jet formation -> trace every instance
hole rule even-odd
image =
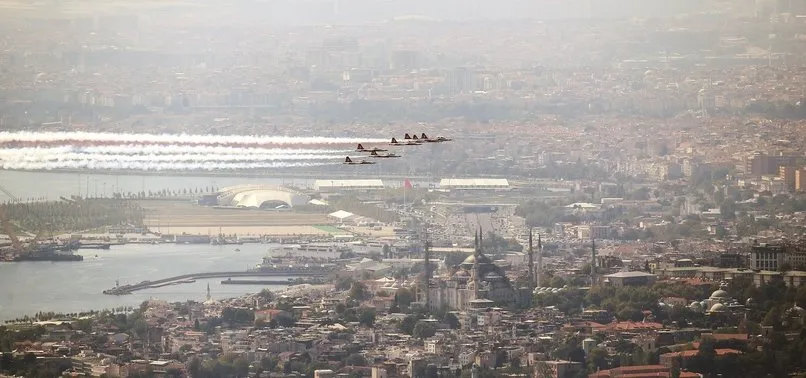
[[[452,141],[452,139],[439,136],[434,138],[430,138],[423,132],[419,137],[415,134],[410,134],[406,133],[404,136],[402,141],[398,141],[394,136],[388,144],[388,145],[393,147],[410,146],[417,146],[429,143],[439,143]],[[371,148],[365,148],[362,144],[358,144],[355,152],[362,153],[368,153],[370,158],[376,159],[389,158],[399,158],[401,155],[389,152],[388,149],[384,149],[375,147]],[[375,164],[375,161],[365,160],[354,160],[347,156],[343,164],[348,165],[364,165]]]

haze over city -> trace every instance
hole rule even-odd
[[[38,1],[4,0],[0,8],[0,377],[247,377],[251,378],[622,377],[806,377],[806,131],[806,0],[420,0]]]

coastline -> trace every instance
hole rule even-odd
[[[278,296],[285,296],[298,297],[318,293],[327,292],[335,289],[334,284],[298,284],[279,289],[268,289]],[[100,313],[109,311],[115,313],[126,312],[130,312],[137,306],[121,306],[116,308],[92,309],[69,313],[62,313],[57,310],[52,310],[42,311],[43,314],[48,314],[63,315],[66,317],[81,318],[96,315]],[[37,313],[20,316],[14,319],[0,319],[0,326],[7,325],[36,323],[43,320],[36,318]],[[247,298],[251,298],[259,294],[258,292],[238,296],[228,297],[219,299],[225,301]],[[179,303],[181,302],[167,301],[170,303]],[[28,321],[23,321],[27,317]]]

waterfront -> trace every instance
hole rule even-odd
[[[110,196],[116,192],[131,193],[167,190],[181,191],[185,189],[194,189],[198,188],[204,190],[213,187],[223,188],[228,186],[252,184],[287,185],[306,187],[314,185],[312,179],[306,179],[230,176],[216,176],[164,175],[148,174],[138,175],[116,174],[105,174],[69,172],[40,172],[0,170],[0,181],[5,189],[15,196],[21,199],[37,199],[58,200],[60,196],[68,198],[75,195],[94,197],[101,197]],[[6,196],[0,192],[0,202],[6,200]]]
[[[212,187],[223,188],[228,186],[257,184],[270,185],[285,185],[303,188],[313,188],[316,179],[356,179],[377,178],[377,174],[357,171],[348,176],[337,174],[319,174],[295,172],[299,177],[276,172],[273,178],[270,174],[263,176],[230,174],[224,175],[160,174],[151,173],[135,174],[110,174],[87,172],[56,172],[0,170],[0,182],[4,188],[21,200],[33,199],[57,200],[61,197],[79,196],[100,197],[111,196],[114,192],[132,193],[167,190],[176,191],[199,189],[204,190]],[[391,187],[402,187],[404,176],[384,179],[384,183]],[[411,178],[411,184],[426,187],[433,181]],[[0,202],[9,200],[8,196],[0,191]]]
[[[137,306],[145,300],[152,298],[171,301],[204,300],[208,282],[214,299],[237,296],[260,291],[264,288],[283,289],[285,285],[270,286],[254,285],[220,285],[221,278],[205,279],[191,283],[144,290],[123,296],[104,295],[102,291],[114,286],[117,279],[121,285],[185,274],[209,271],[243,271],[258,264],[272,245],[262,244],[227,245],[223,246],[162,244],[158,245],[129,244],[113,247],[109,250],[79,250],[85,257],[84,262],[29,262],[0,264],[0,321],[33,314],[39,311],[72,312],[128,306]]]

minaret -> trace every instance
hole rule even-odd
[[[208,281],[207,288],[206,300],[209,301],[211,300],[211,294],[209,282]]]
[[[534,269],[533,246],[533,230],[530,226],[529,230],[528,243],[528,269],[530,289],[534,289],[535,279]]]
[[[542,267],[542,243],[541,236],[542,235],[538,234],[538,255],[536,271],[537,275],[536,279],[536,283],[537,287],[541,287]]]
[[[482,238],[479,231],[477,235],[478,242],[474,251],[474,263],[472,269],[472,280],[474,288],[474,299],[479,299],[479,292],[480,278],[479,263]]]
[[[596,267],[597,265],[595,240],[593,238],[592,240],[592,245],[591,243],[592,248],[591,273],[591,285],[594,286],[596,285]]]
[[[424,248],[424,265],[425,263],[424,272],[425,278],[423,283],[425,294],[425,299],[426,309],[430,311],[430,289],[429,291],[431,275],[430,254],[430,246],[427,229],[426,228],[425,233]]]

